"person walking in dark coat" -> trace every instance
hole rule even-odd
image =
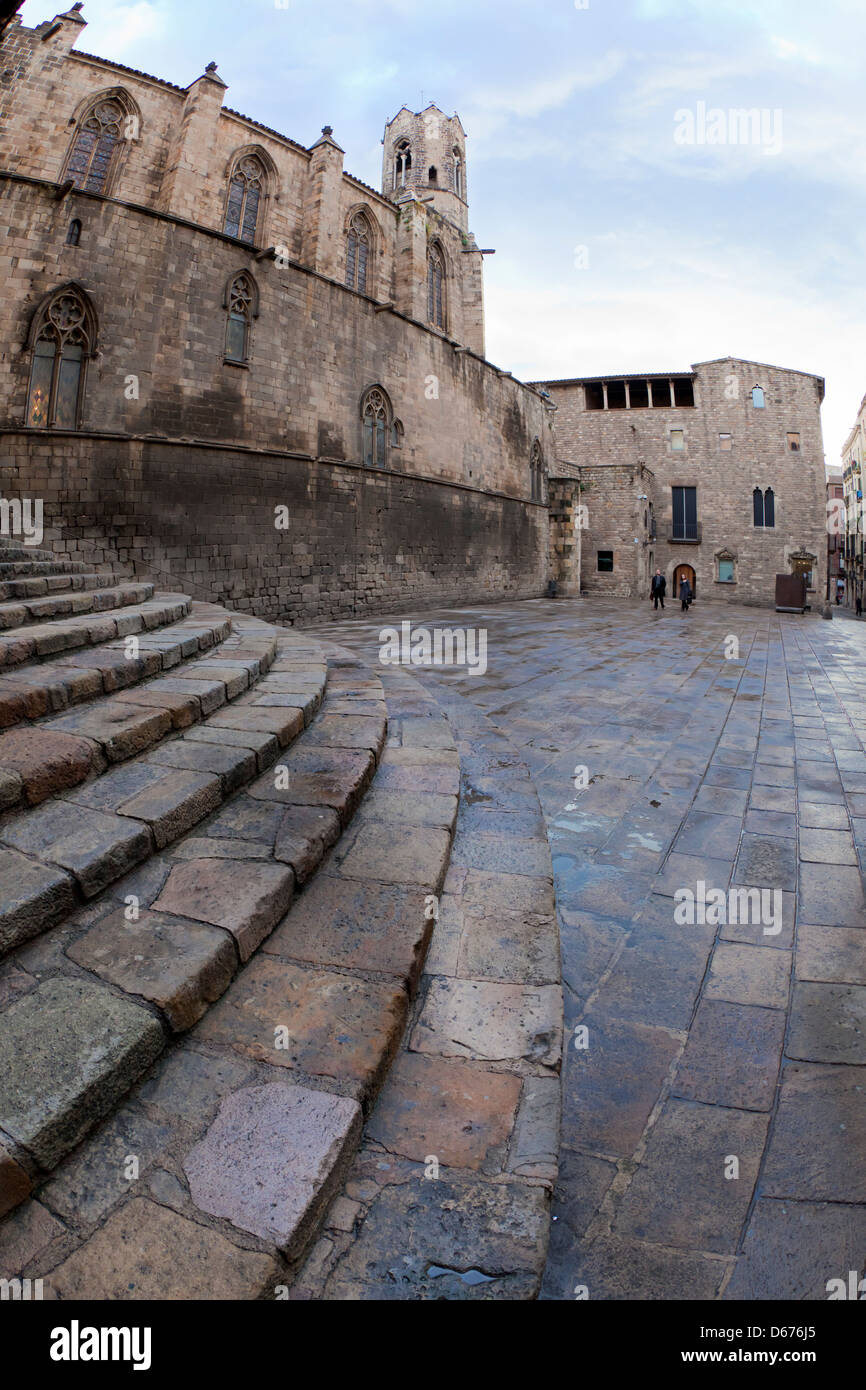
[[[666,579],[658,568],[651,582],[651,595],[654,605],[654,610],[658,609],[660,604],[662,610],[664,610],[664,601],[666,590]]]
[[[692,591],[688,579],[684,578],[681,582],[680,587],[680,596],[682,604],[682,611],[687,611],[692,599]]]

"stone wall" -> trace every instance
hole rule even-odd
[[[580,467],[581,502],[585,509],[586,528],[583,535],[581,562],[581,592],[609,597],[641,597],[647,591],[651,544],[649,522],[652,475],[643,467],[609,465]],[[613,554],[613,570],[599,569],[599,552]]]
[[[543,594],[546,584],[547,508],[452,485],[345,464],[265,452],[127,438],[76,438],[21,432],[0,435],[4,495],[43,498],[47,545],[70,556],[155,578],[161,585],[273,619],[301,624],[315,620],[392,612],[411,617],[431,604],[513,599]]]
[[[62,547],[93,559],[103,549],[131,569],[260,614],[297,622],[428,602],[540,595],[546,587],[547,513],[530,499],[530,452],[538,437],[548,460],[555,454],[549,412],[538,394],[437,334],[304,267],[262,261],[221,234],[93,195],[72,194],[83,229],[78,247],[64,244],[70,208],[48,184],[8,177],[0,181],[0,204],[12,229],[4,247],[0,329],[0,457],[4,494],[43,498],[48,524]],[[34,312],[46,293],[71,280],[83,286],[98,318],[97,353],[89,362],[81,431],[23,430],[30,362],[27,338]],[[363,392],[375,382],[384,388],[404,429],[401,448],[389,443],[386,469],[364,469],[361,412]],[[259,289],[247,365],[224,361],[226,283],[240,268],[251,271]],[[287,507],[288,531],[275,530],[275,507]]]
[[[50,185],[0,177],[0,208],[11,229],[0,260],[4,283],[0,296],[0,425],[17,428],[24,421],[30,364],[27,337],[34,312],[46,294],[71,280],[86,290],[98,320],[97,355],[90,361],[81,429],[192,438],[361,462],[361,398],[371,384],[383,386],[404,429],[402,447],[390,449],[388,468],[530,499],[530,452],[537,437],[548,460],[554,455],[549,413],[537,393],[435,333],[303,267],[256,260],[254,252],[221,235],[110,200],[79,193],[58,202]],[[227,284],[241,269],[251,273],[259,294],[246,365],[224,361]],[[79,246],[65,245],[66,226],[72,212],[83,222]]]
[[[558,595],[564,597],[577,597],[580,593],[580,580],[582,533],[580,525],[580,511],[581,499],[579,482],[571,478],[552,477],[548,484],[550,578],[556,583]]]

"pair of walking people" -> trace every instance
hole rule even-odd
[[[664,600],[666,592],[666,580],[660,569],[657,569],[651,583],[651,596],[653,600],[653,604],[655,611],[660,607],[664,609]],[[680,584],[680,597],[683,611],[687,611],[692,599],[692,590],[688,579],[683,578]]]

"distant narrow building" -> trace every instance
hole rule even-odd
[[[844,605],[854,609],[858,596],[863,603],[864,593],[864,510],[863,487],[864,463],[866,459],[866,396],[861,402],[856,421],[844,444],[842,454],[842,493],[844,504],[844,530],[840,538],[839,571],[837,591]]]

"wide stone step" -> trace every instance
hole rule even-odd
[[[167,1035],[200,1021],[156,1062],[117,1113],[65,1160],[42,1192],[57,1222],[57,1243],[42,1248],[37,1268],[52,1298],[201,1297],[270,1298],[309,1243],[356,1150],[362,1125],[401,1038],[411,995],[433,926],[429,902],[443,884],[457,804],[459,766],[441,717],[418,719],[409,745],[384,750],[381,772],[399,751],[397,787],[388,775],[339,841],[335,840],[355,798],[359,760],[375,756],[359,720],[384,719],[382,702],[363,667],[332,665],[323,710],[291,752],[343,754],[346,775],[338,793],[332,763],[324,786],[315,795],[308,768],[287,800],[293,775],[258,780],[258,795],[239,796],[172,851],[156,880],[140,884],[142,909],[136,923],[127,922],[119,901],[98,920],[84,919],[65,940],[65,956],[25,947],[14,963],[25,975],[66,970],[66,977],[122,992],[131,1002],[157,1010]],[[7,1204],[38,1185],[66,1139],[66,1106],[55,1130],[43,1113],[31,1120],[28,1055],[15,1053],[18,1078],[10,1104],[0,1081],[0,1128],[12,1138]],[[118,1148],[141,1155],[141,1182],[117,1181]],[[229,934],[239,975],[225,987],[230,960],[218,952]],[[347,722],[342,745],[332,724],[324,742],[317,735],[343,711]],[[99,1088],[87,1077],[87,1104],[95,1115]],[[436,793],[424,792],[432,757],[436,767]],[[401,778],[414,775],[415,796],[407,797]],[[31,1006],[32,1029],[39,1031],[40,1014]],[[57,1044],[54,1035],[40,1041],[40,1051]],[[106,1076],[106,1091],[116,1097],[118,1086]],[[71,960],[90,973],[73,977]],[[261,954],[240,969],[261,942]]]
[[[133,648],[125,637],[97,647],[80,650],[73,656],[62,655],[36,664],[20,666],[0,673],[0,728],[9,728],[23,721],[39,719],[51,713],[63,711],[105,694],[131,687],[144,680],[179,666],[181,662],[213,647],[228,638],[232,621],[226,610],[210,605],[193,603],[188,617],[179,622],[138,635]]]
[[[84,572],[71,574],[53,574],[42,577],[34,577],[0,581],[0,600],[5,601],[19,599],[27,600],[52,594],[73,591],[110,588],[118,582],[115,575]]]
[[[56,557],[53,551],[20,543],[6,542],[0,544],[0,562],[37,561],[54,562]]]
[[[4,670],[30,662],[38,662],[65,652],[98,645],[114,638],[131,636],[173,623],[188,615],[192,602],[188,596],[177,594],[161,594],[148,601],[106,614],[81,616],[45,623],[0,635],[0,667]]]
[[[94,612],[105,613],[112,610],[146,602],[153,597],[155,585],[148,583],[128,583],[111,587],[68,591],[31,599],[0,602],[0,630],[6,631],[59,618]]]
[[[271,682],[263,673],[271,666],[277,647],[276,630],[261,623],[261,631],[239,633],[222,644],[219,662],[196,659],[172,674],[45,721],[35,727],[0,736],[0,777],[19,778],[19,796],[41,803],[30,810],[6,813],[0,828],[0,956],[61,920],[75,901],[92,898],[139,863],[174,842],[273,761],[299,735],[318,709],[325,680],[324,665],[310,665],[308,687],[285,692],[279,670]],[[24,875],[23,856],[29,867],[23,887],[13,892],[16,875]],[[122,764],[89,781],[84,779],[114,763]],[[3,769],[4,738],[13,744]]]
[[[84,561],[55,559],[36,559],[30,554],[26,554],[21,558],[10,560],[0,560],[0,579],[6,580],[32,576],[37,577],[78,574],[86,572],[88,567]]]

